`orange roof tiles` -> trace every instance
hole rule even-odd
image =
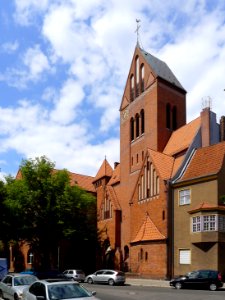
[[[108,185],[113,185],[120,182],[120,164],[116,165],[118,166],[113,170],[113,172],[112,176],[109,182],[108,181]]]
[[[112,168],[106,159],[105,158],[100,168],[95,177],[93,182],[94,182],[99,179],[106,176],[109,177],[111,177],[113,173],[113,169]]]
[[[213,210],[225,210],[225,205],[221,205],[217,206],[210,204],[206,202],[203,202],[201,203],[196,207],[188,212],[191,213],[189,214],[195,213],[199,211],[203,211],[206,210],[204,211]]]
[[[145,221],[143,223],[138,232],[136,236],[131,242],[132,243],[140,242],[145,241],[165,240],[165,236],[162,234],[160,232],[153,222],[149,216],[150,215],[146,215]]]
[[[148,149],[149,154],[154,165],[157,171],[159,176],[163,179],[167,179],[171,178],[174,161],[174,158],[159,152],[155,151],[151,149]]]
[[[92,192],[96,192],[92,183],[94,178],[95,177],[84,175],[68,172],[69,173],[70,181],[71,185],[77,185],[87,191]]]
[[[201,126],[201,118],[199,117],[197,118],[191,122],[185,125],[173,132],[165,148],[164,149],[163,153],[171,156],[184,150],[188,149],[193,140]]]
[[[183,175],[178,182],[186,180],[193,179],[206,176],[213,175],[217,174],[221,169],[222,165],[224,161],[225,153],[225,142],[222,142],[217,144],[197,149],[192,158],[186,170]]]
[[[115,191],[112,186],[107,186],[107,191],[109,195],[112,202],[113,208],[116,210],[121,210],[121,208],[116,194]]]

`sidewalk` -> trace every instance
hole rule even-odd
[[[163,287],[170,287],[169,282],[170,281],[162,280],[147,279],[141,278],[128,278],[130,277],[126,278],[126,284],[131,285],[142,286],[146,286]]]

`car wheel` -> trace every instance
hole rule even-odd
[[[217,289],[217,285],[213,283],[212,282],[209,286],[209,289],[212,291],[216,291]]]
[[[14,296],[14,300],[19,300],[19,296],[15,293]]]
[[[89,284],[93,284],[93,280],[90,276],[87,280],[88,285]]]
[[[0,298],[5,299],[3,297],[3,293],[1,289],[0,291]]]
[[[181,289],[182,288],[182,284],[179,282],[178,281],[175,285],[176,290],[177,289]]]
[[[113,279],[112,278],[108,280],[108,284],[111,286],[113,286],[115,283]]]

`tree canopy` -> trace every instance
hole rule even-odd
[[[31,249],[39,255],[38,260],[41,265],[47,267],[54,265],[53,257],[57,257],[56,252],[62,240],[83,244],[86,240],[89,244],[95,244],[96,240],[96,198],[77,186],[71,186],[69,174],[67,170],[54,170],[55,165],[44,156],[39,158],[27,160],[23,160],[20,166],[18,179],[14,179],[11,177],[6,178],[6,184],[4,188],[4,199],[3,203],[7,213],[9,232],[8,239],[17,241],[22,240],[30,244]]]

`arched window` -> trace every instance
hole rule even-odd
[[[136,129],[136,137],[139,137],[139,116],[137,113],[135,117]]]
[[[130,78],[130,100],[133,101],[134,99],[134,75],[132,74]]]
[[[143,134],[145,130],[145,125],[144,114],[144,110],[142,109],[140,113],[141,119],[141,134]]]
[[[142,261],[143,257],[143,249],[141,247],[140,254],[140,258]]]
[[[172,110],[172,129],[175,130],[177,129],[177,109],[175,105]]]
[[[137,56],[135,60],[136,75],[135,73],[136,77],[136,97],[138,97],[140,93],[139,90],[139,75],[140,77],[139,72],[139,67],[140,69],[139,64],[139,57]]]
[[[171,123],[170,113],[171,109],[170,110],[170,105],[169,102],[166,106],[166,128],[170,129],[171,127],[170,123]]]
[[[130,123],[130,138],[132,142],[134,139],[134,118],[131,118]]]
[[[141,92],[145,91],[144,90],[144,74],[145,76],[144,72],[145,72],[144,68],[144,64],[142,64],[141,67]]]
[[[31,250],[29,250],[27,254],[27,263],[29,264],[33,264],[33,254]]]

